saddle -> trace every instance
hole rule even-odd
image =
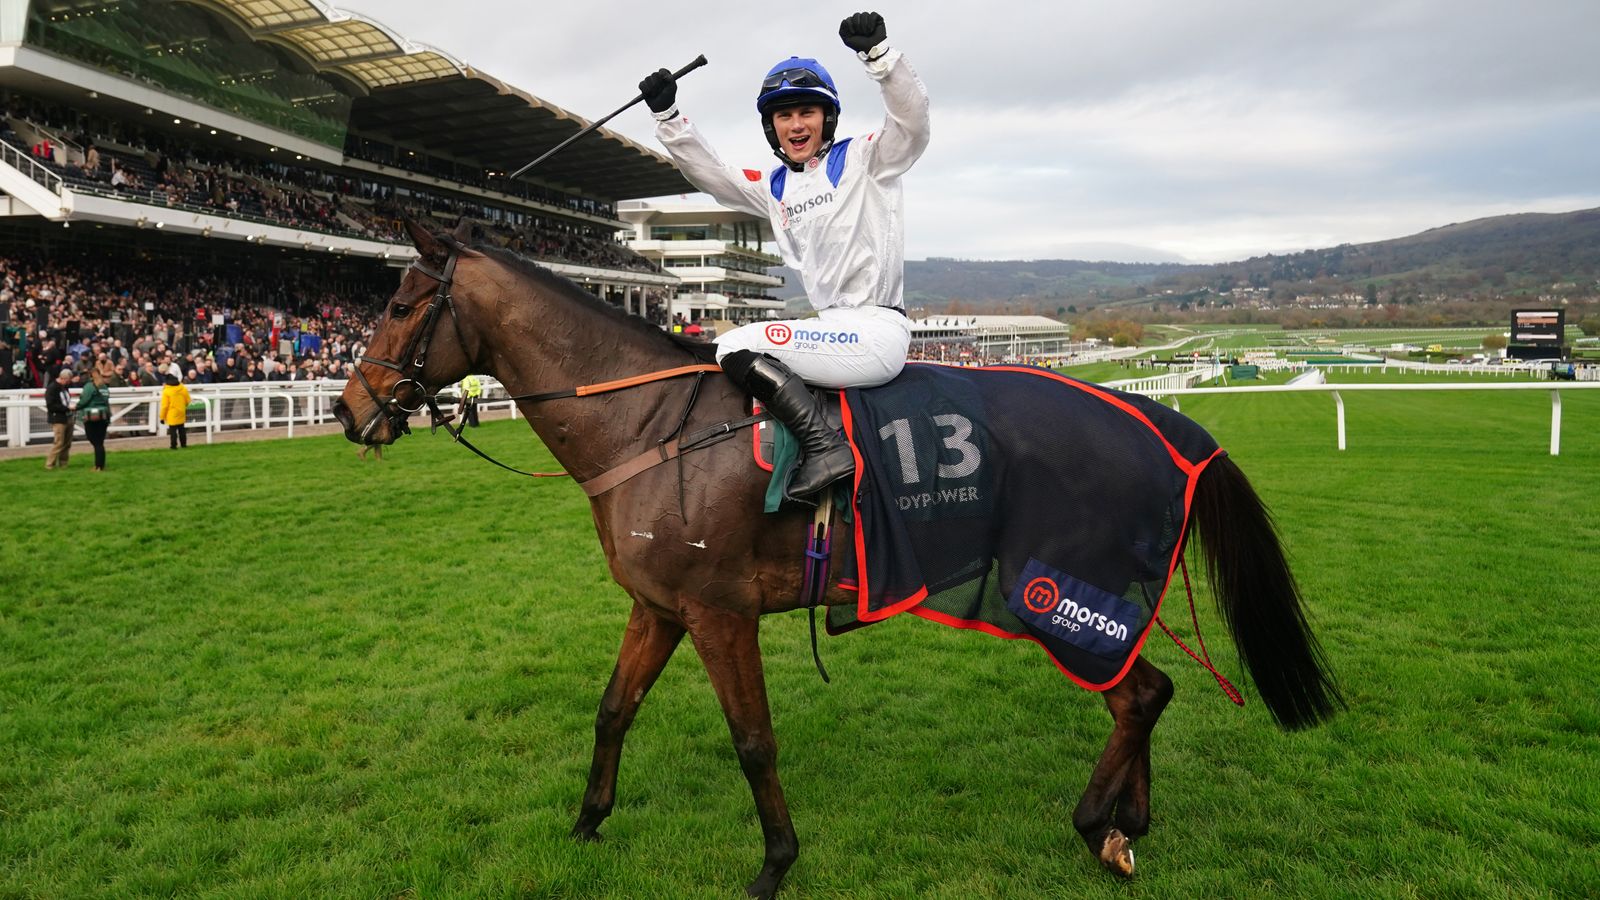
[[[753,459],[757,466],[774,476],[769,483],[763,510],[768,513],[776,512],[784,500],[787,469],[798,461],[798,443],[790,431],[774,418],[768,417],[758,421],[753,429]],[[841,428],[841,391],[834,389],[812,388],[812,394],[819,400],[826,422],[833,428]],[[759,415],[764,411],[760,401],[751,398],[752,415]]]
[[[970,369],[913,363],[895,380],[881,387],[825,393],[860,461],[847,501],[853,550],[839,586],[857,591],[856,604],[828,609],[828,631],[837,634],[906,612],[954,627],[1038,643],[1064,675],[1085,688],[1101,691],[1119,682],[1143,645],[1179,560],[1194,483],[1220,449],[1199,425],[1152,400],[1031,367],[1005,366]],[[756,462],[768,469],[784,464],[778,426],[768,421],[754,435]]]

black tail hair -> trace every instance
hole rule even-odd
[[[1221,616],[1266,707],[1283,728],[1292,730],[1313,726],[1332,716],[1344,702],[1330,674],[1322,649],[1311,632],[1302,609],[1299,591],[1283,554],[1268,511],[1237,465],[1227,455],[1218,455],[1202,473],[1193,498],[1191,515],[1200,539],[1200,550]]]

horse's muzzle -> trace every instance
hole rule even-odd
[[[343,427],[345,436],[350,442],[360,443],[360,439],[356,424],[356,420],[347,403],[342,397],[335,399],[332,405],[332,411],[335,418]]]

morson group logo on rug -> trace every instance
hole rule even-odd
[[[1008,600],[1007,607],[1025,623],[1093,654],[1106,657],[1117,657],[1126,654],[1137,634],[1142,616],[1141,608],[1109,592],[1079,580],[1030,558]]]
[[[784,324],[778,323],[766,325],[765,332],[765,336],[772,344],[781,346],[786,344],[792,339],[792,333],[790,327]]]

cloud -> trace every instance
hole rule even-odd
[[[1294,5],[1271,0],[1202,4],[1170,0],[1005,9],[944,0],[887,0],[876,5],[930,91],[935,134],[928,152],[906,178],[908,256],[1040,257],[1064,247],[1112,243],[1155,248],[1205,262],[1388,237],[1485,215],[1600,206],[1600,57],[1591,47],[1600,19],[1595,0],[1378,0]],[[841,134],[871,131],[882,121],[875,87],[835,36],[841,11],[805,5],[772,15],[743,3],[709,2],[686,9],[601,0],[536,8],[497,0],[461,0],[460,15],[442,17],[424,0],[364,0],[345,4],[587,118],[598,118],[632,97],[643,73],[706,53],[712,64],[684,81],[679,99],[728,162],[746,166],[773,164],[752,109],[756,83],[770,64],[788,55],[815,55],[835,74],[844,100]],[[643,108],[619,115],[609,126],[648,146],[658,146]]]

